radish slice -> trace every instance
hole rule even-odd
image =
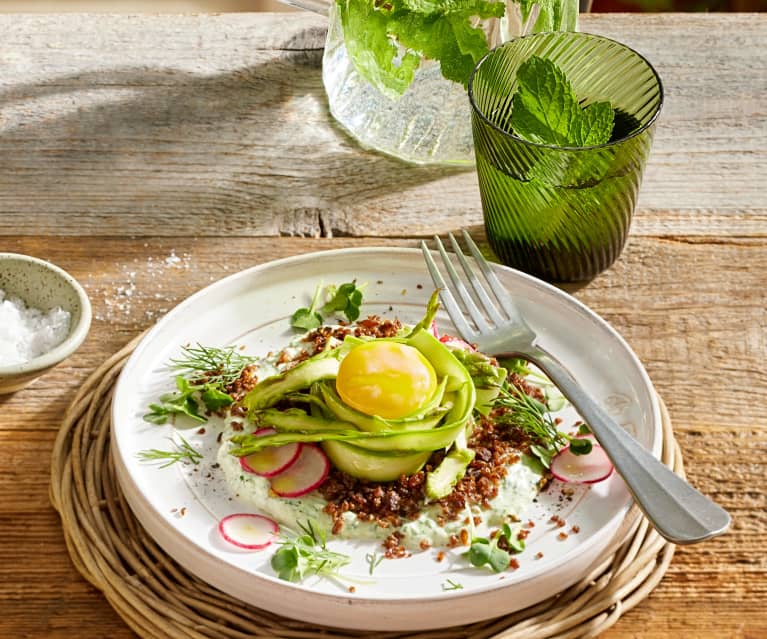
[[[461,339],[453,336],[448,335],[444,335],[439,338],[440,342],[451,348],[453,348],[471,351],[477,350],[472,345]]]
[[[326,478],[330,469],[330,463],[324,452],[317,445],[304,445],[298,458],[289,468],[271,479],[271,488],[278,496],[290,498],[300,497],[316,489]]]
[[[254,514],[243,513],[241,514],[233,514],[223,518],[218,525],[219,532],[226,541],[240,548],[250,550],[260,550],[269,546],[277,536],[279,529],[277,522],[265,516]]]
[[[302,443],[291,443],[286,445],[265,448],[255,453],[240,458],[240,464],[242,469],[247,472],[266,477],[272,477],[282,472],[291,466],[298,458],[302,447]],[[272,428],[263,428],[256,431],[254,435],[259,436],[270,435],[278,432]]]
[[[561,481],[579,484],[589,484],[599,482],[609,477],[612,473],[614,468],[612,463],[603,448],[590,436],[586,436],[593,440],[591,452],[585,455],[576,455],[572,453],[569,446],[565,447],[553,458],[550,467],[553,476]]]

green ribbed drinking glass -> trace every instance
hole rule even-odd
[[[478,178],[487,238],[502,263],[555,283],[589,280],[615,262],[626,241],[646,160],[649,154],[656,121],[664,99],[660,78],[647,60],[632,49],[610,39],[581,32],[538,33],[513,40],[491,51],[479,62],[470,79],[468,89],[472,112],[472,128]],[[612,138],[604,145],[585,147],[561,147],[530,142],[515,135],[510,124],[518,67],[532,55],[552,60],[566,74],[582,106],[608,99],[615,113]]]

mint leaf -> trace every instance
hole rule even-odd
[[[350,58],[356,69],[366,80],[384,94],[395,100],[405,91],[412,81],[422,58],[416,53],[408,51],[401,56],[397,45],[390,37],[389,23],[391,12],[377,8],[371,0],[337,0],[344,37],[344,43]]]
[[[606,143],[611,138],[614,121],[614,113],[610,102],[602,102],[592,103],[582,110],[582,116],[579,122],[575,123],[574,132],[574,139],[579,146],[592,146]]]
[[[501,18],[505,11],[505,2],[490,0],[389,0],[380,4],[371,0],[337,0],[346,49],[357,71],[369,82],[388,97],[395,98],[402,94],[412,82],[415,72],[423,58],[439,61],[443,77],[466,86],[473,67],[489,49],[485,33],[480,26],[475,26],[476,18]]]
[[[472,25],[472,16],[483,18],[502,17],[505,5],[501,2],[489,2],[485,0],[447,0],[443,3],[426,0],[404,0],[404,5],[408,10],[393,14],[389,27],[390,31],[403,46],[418,52],[425,58],[439,61],[442,74],[445,78],[467,86],[468,78],[477,62],[488,50],[487,38],[481,27]]]
[[[614,114],[610,102],[596,102],[582,110],[571,84],[564,73],[553,61],[536,56],[532,56],[519,67],[517,74],[518,90],[513,99],[511,126],[515,134],[531,142],[560,146],[592,146],[606,143],[612,134]]]
[[[527,23],[534,6],[538,6],[539,12],[534,24],[528,32],[532,33],[559,31],[578,31],[578,5],[572,6],[560,0],[517,0],[519,7],[523,25]]]

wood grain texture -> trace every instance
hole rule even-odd
[[[0,16],[0,248],[47,258],[71,272],[87,289],[94,306],[93,330],[79,352],[28,389],[0,401],[0,637],[127,639],[133,635],[95,588],[82,579],[69,561],[58,517],[48,502],[48,459],[62,414],[77,388],[96,366],[186,297],[215,280],[260,262],[305,252],[351,246],[417,246],[416,238],[465,226],[482,238],[479,198],[473,171],[414,167],[360,149],[330,121],[319,76],[324,21],[311,15],[236,15],[209,16]],[[603,639],[760,639],[767,636],[763,605],[767,588],[767,201],[763,184],[767,169],[767,15],[585,15],[581,27],[631,44],[657,65],[666,86],[666,101],[628,245],[618,263],[593,281],[570,291],[613,324],[636,351],[669,408],[691,482],[728,508],[735,518],[732,531],[724,537],[677,551],[669,572],[652,595],[622,617]]]
[[[115,234],[174,236],[181,229],[190,234],[297,235],[314,237],[338,235],[427,235],[444,228],[482,222],[474,171],[411,166],[361,149],[330,120],[320,74],[325,19],[307,14],[239,14],[208,16],[0,16],[0,58],[0,236],[20,230],[61,235],[101,234],[106,226]],[[634,46],[656,65],[665,83],[666,100],[640,196],[634,230],[639,235],[720,233],[762,236],[767,228],[767,205],[761,184],[767,171],[767,51],[759,44],[767,28],[767,14],[666,15],[584,15],[581,29],[606,34]]]

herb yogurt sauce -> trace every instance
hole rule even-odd
[[[273,518],[283,525],[294,530],[299,530],[298,523],[311,520],[324,530],[328,539],[336,538],[366,540],[383,540],[394,532],[393,528],[383,528],[374,522],[360,521],[354,512],[343,512],[344,526],[337,535],[331,535],[332,519],[322,510],[328,503],[317,491],[299,498],[282,498],[270,492],[270,486],[267,478],[244,472],[240,466],[239,459],[228,452],[229,446],[226,439],[235,433],[227,426],[217,460],[232,491],[240,497],[252,504],[261,512]],[[528,463],[524,456],[521,461],[509,466],[507,475],[498,486],[498,495],[490,501],[491,508],[487,510],[473,509],[474,514],[479,515],[485,526],[498,526],[512,518],[519,517],[538,494],[541,474],[535,467],[536,463]],[[437,517],[442,512],[438,503],[425,506],[417,519],[408,521],[397,529],[405,535],[401,542],[407,549],[416,550],[424,539],[432,546],[446,546],[451,535],[456,534],[465,526],[463,517],[440,526],[437,522]]]

